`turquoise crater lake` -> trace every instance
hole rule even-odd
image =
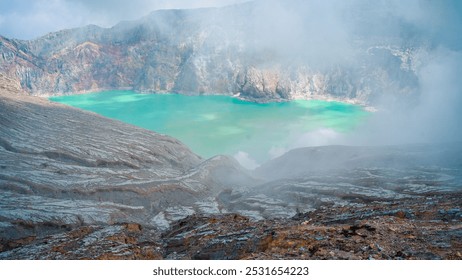
[[[129,91],[106,91],[98,93],[51,97],[50,100],[97,113],[107,117],[115,119],[177,138],[187,145],[196,153],[206,158],[220,154],[227,154],[235,157],[245,166],[251,168],[294,147],[324,144],[323,141],[351,132],[370,114],[360,106],[345,103],[314,100],[299,100],[287,102],[259,104],[245,101],[229,96],[214,95],[198,96],[190,96],[175,94],[142,94]]]

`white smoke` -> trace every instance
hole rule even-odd
[[[122,0],[26,0],[4,1],[0,1],[0,35],[12,38],[21,39],[33,39],[51,32],[93,24],[103,27],[110,27],[121,21],[128,20],[134,20],[145,16],[154,10],[167,9],[187,9],[203,7],[216,7],[238,3],[247,1],[245,0],[197,0],[193,1],[187,0],[132,0],[130,1]]]
[[[252,158],[251,158],[249,154],[243,151],[239,151],[234,155],[233,156],[242,166],[250,170],[254,169],[260,165]]]

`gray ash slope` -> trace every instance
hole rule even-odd
[[[276,199],[298,202],[299,211],[304,212],[316,209],[321,206],[336,207],[352,204],[366,206],[371,202],[418,198],[433,194],[458,193],[462,190],[462,144],[458,143],[402,145],[398,146],[355,147],[349,146],[333,146],[302,148],[293,150],[280,157],[268,162],[255,170],[256,177],[265,178],[268,182],[260,185],[259,191]]]
[[[194,154],[185,146],[175,139],[70,107],[52,103],[37,97],[14,95],[1,91],[0,96],[0,224],[2,238],[18,238],[30,235],[41,235],[56,230],[61,230],[87,224],[111,224],[128,221],[165,227],[169,222],[197,212],[201,213],[220,212],[219,206],[213,197],[224,188],[231,188],[254,180],[232,159],[222,156],[205,160]]]

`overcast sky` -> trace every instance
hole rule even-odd
[[[104,27],[109,27],[123,20],[130,20],[137,19],[148,14],[152,11],[161,9],[184,8],[192,8],[218,6],[222,6],[242,2],[246,2],[250,0],[13,0],[0,0],[0,35],[11,38],[26,39],[32,39],[43,35],[49,32],[57,31],[62,29],[83,26],[89,24],[95,24]]]

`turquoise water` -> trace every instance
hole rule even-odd
[[[242,161],[242,156],[253,163],[260,163],[280,153],[296,146],[303,145],[303,141],[310,145],[310,138],[333,137],[351,132],[359,124],[369,115],[362,107],[345,103],[310,100],[300,100],[281,103],[260,104],[244,101],[228,96],[189,96],[173,94],[142,94],[129,91],[107,91],[98,93],[55,97],[49,98],[51,100],[94,112],[110,118],[116,119],[177,138],[190,147],[193,151],[206,158],[219,154],[226,154],[234,156]]]

